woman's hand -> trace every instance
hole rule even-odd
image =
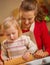
[[[30,53],[28,52],[26,52],[23,56],[23,60],[24,58],[27,62],[28,61],[30,57]]]
[[[34,55],[35,58],[43,58],[49,55],[49,53],[42,50],[38,50]]]

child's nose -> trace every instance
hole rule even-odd
[[[12,33],[10,36],[11,39],[14,39],[14,35]]]

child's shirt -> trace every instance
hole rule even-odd
[[[12,43],[9,43],[8,40],[5,40],[2,45],[2,56],[3,60],[5,60],[9,57],[10,58],[14,58],[18,57],[23,56],[23,54],[27,52],[27,51],[31,53],[31,54],[35,54],[34,53],[37,49],[37,48],[36,44],[31,41],[29,36],[23,35],[20,37]]]

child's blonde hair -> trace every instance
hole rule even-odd
[[[13,26],[18,29],[18,35],[20,36],[22,33],[21,29],[18,23],[17,24],[17,20],[12,16],[8,17],[3,21],[3,23],[4,31],[12,26]]]

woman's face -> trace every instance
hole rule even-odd
[[[35,11],[33,10],[31,11],[22,11],[20,12],[21,20],[22,24],[21,22],[21,28],[24,30],[29,30],[29,29],[31,25],[34,21],[35,17]]]
[[[11,27],[5,30],[7,38],[8,38],[10,42],[12,42],[18,38],[18,29],[14,28],[16,27],[11,26]]]

